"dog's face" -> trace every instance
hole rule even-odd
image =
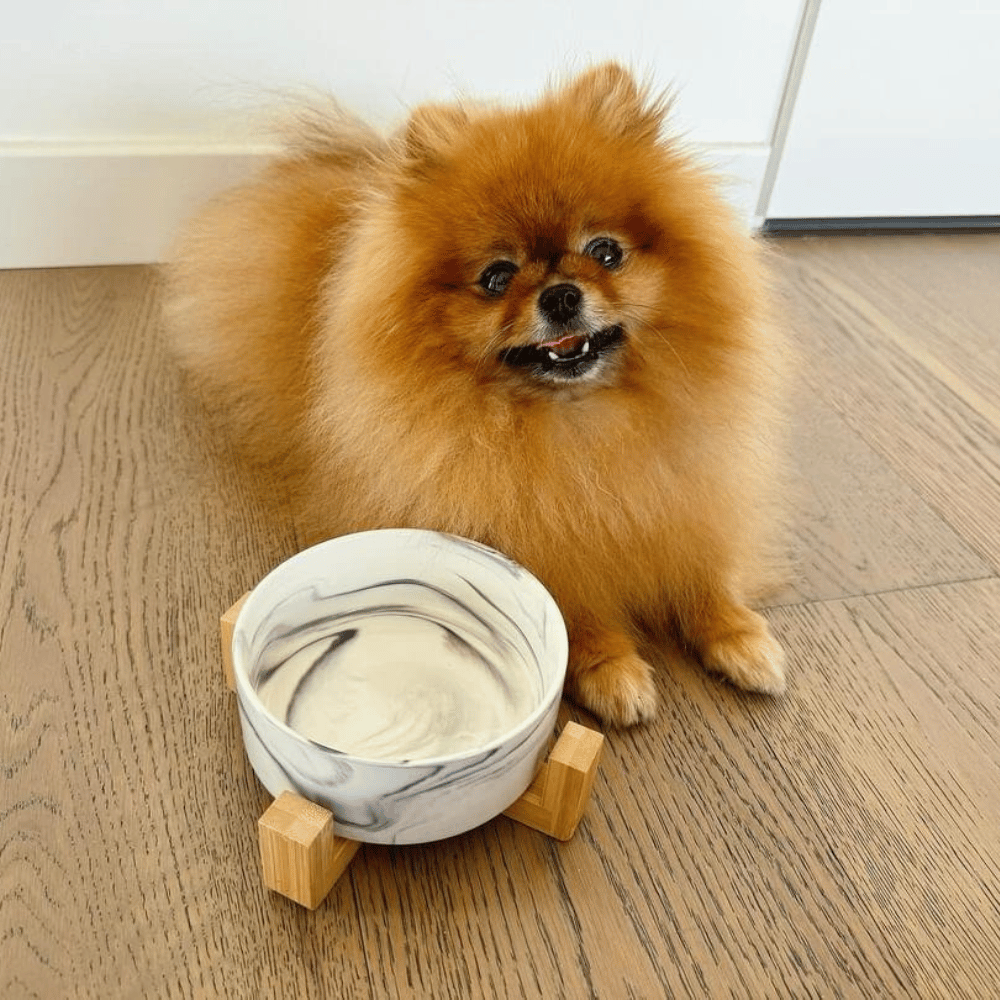
[[[612,283],[611,273],[626,266],[626,249],[619,238],[606,234],[590,237],[586,233],[578,235],[572,247],[550,246],[537,253],[511,253],[489,263],[478,277],[478,285],[486,299],[500,300],[509,297],[517,303],[507,310],[501,328],[511,342],[497,351],[497,360],[533,380],[550,384],[601,379],[609,374],[609,367],[624,344],[626,335],[619,309],[613,308],[612,299],[601,287]],[[601,271],[610,272],[606,280]]]
[[[664,106],[644,96],[625,72],[612,65],[595,70],[530,107],[508,111],[439,107],[418,109],[406,133],[407,157],[391,199],[395,247],[391,314],[407,316],[409,358],[425,357],[441,370],[456,366],[483,383],[499,383],[528,394],[579,395],[603,386],[621,384],[663,355],[690,374],[688,352],[698,353],[704,319],[718,320],[726,283],[713,279],[713,252],[703,237],[713,231],[714,202],[702,205],[706,188],[689,182],[692,173],[686,161],[660,140]]]

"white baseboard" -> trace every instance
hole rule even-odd
[[[262,163],[268,152],[262,148],[149,144],[116,145],[97,143],[51,146],[46,144],[0,145],[0,268],[19,268],[155,262],[165,258],[180,222],[208,197],[248,175]]]
[[[260,166],[272,150],[266,146],[152,143],[0,143],[0,269],[160,262],[165,258],[182,221],[210,196],[248,176]],[[726,193],[750,224],[767,163],[768,147],[718,144],[701,147],[697,150],[727,178]]]
[[[1000,187],[997,182],[1000,165],[1000,135],[964,136],[956,134],[953,138],[896,136],[813,136],[809,142],[789,141],[779,166],[767,214],[770,219],[808,218],[949,217],[1000,215]]]

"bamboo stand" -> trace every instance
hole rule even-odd
[[[332,812],[291,792],[283,792],[259,819],[258,828],[264,886],[312,910],[325,898],[361,846],[360,842],[336,836]],[[582,817],[592,789],[604,741],[602,734],[573,722],[567,723],[528,790],[502,814],[564,842],[572,838]],[[228,688],[235,690],[231,648],[235,621],[246,595],[221,616],[222,663]]]

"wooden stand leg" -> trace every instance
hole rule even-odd
[[[568,722],[535,780],[521,798],[505,811],[504,815],[560,840],[569,840],[573,835],[581,819],[592,789],[604,741],[603,735],[573,722]]]
[[[335,836],[332,814],[326,809],[290,792],[284,792],[268,809],[258,822],[258,829],[264,882],[267,887],[310,909],[315,909],[324,899],[359,849],[359,842]]]
[[[236,619],[249,594],[248,591],[220,617],[221,646],[223,670],[226,683],[229,690],[235,690],[235,682],[232,653],[232,646]]]

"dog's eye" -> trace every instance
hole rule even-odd
[[[507,288],[511,279],[518,271],[518,267],[513,262],[500,260],[491,264],[484,270],[479,279],[479,284],[490,296],[499,297],[503,295]]]
[[[586,247],[584,253],[598,261],[606,269],[613,270],[620,266],[624,257],[624,252],[616,240],[606,237],[602,237],[592,240]]]

